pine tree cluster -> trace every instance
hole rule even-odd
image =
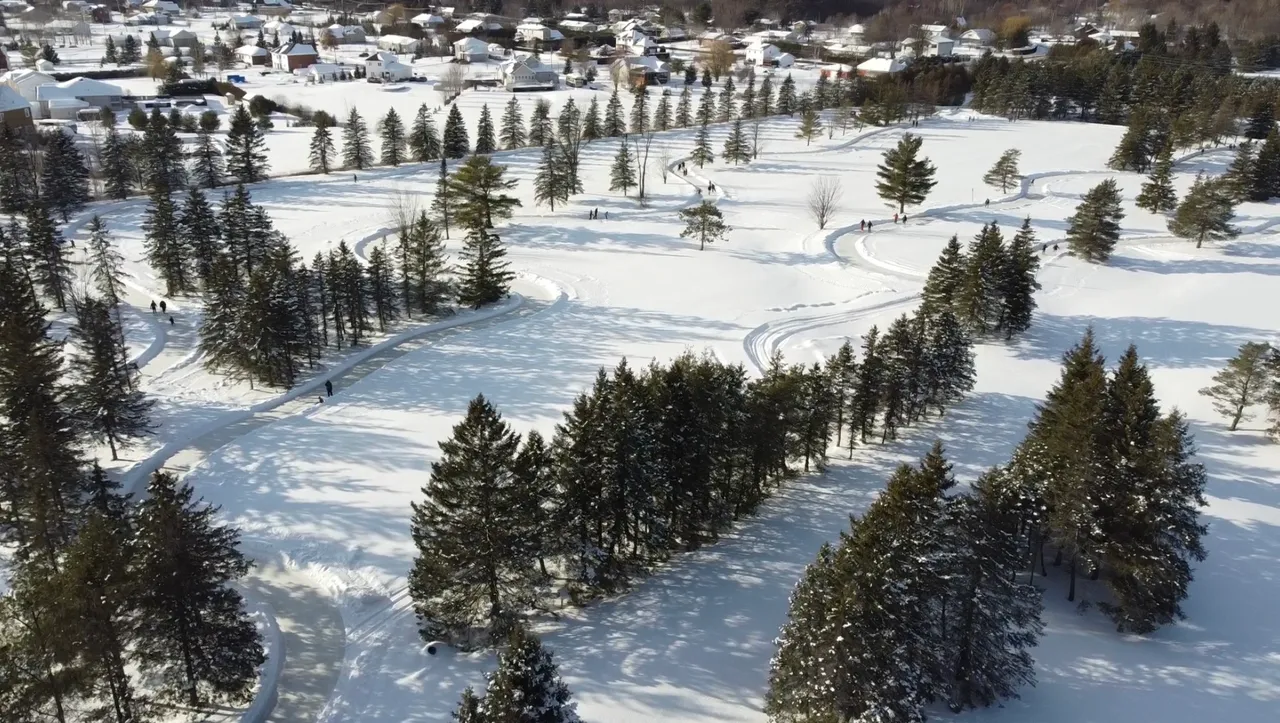
[[[736,520],[753,513],[781,482],[799,473],[823,469],[831,442],[853,448],[860,442],[894,439],[897,429],[947,408],[973,387],[972,342],[951,313],[943,313],[936,322],[901,317],[882,336],[874,328],[865,340],[861,360],[848,342],[825,365],[789,366],[777,355],[760,379],[749,380],[744,369],[690,354],[636,371],[623,360],[611,373],[601,369],[591,390],[579,396],[548,444],[535,432],[520,440],[489,401],[479,396],[447,442],[424,490],[424,502],[414,505],[412,531],[419,555],[410,574],[410,590],[426,637],[473,642],[482,633],[499,640],[523,614],[540,603],[557,577],[579,598],[614,593],[674,553],[714,542]]]
[[[962,250],[958,238],[953,236],[928,274],[922,293],[921,314],[934,319],[943,312],[951,312],[969,333],[981,336],[1002,334],[1007,340],[1030,327],[1036,303],[1033,295],[1040,287],[1036,277],[1040,265],[1035,235],[1028,217],[1009,244],[1005,244],[1001,230],[995,223],[987,224],[969,245],[967,254]]]
[[[84,460],[82,449],[105,441],[113,452],[149,431],[149,404],[137,390],[137,370],[128,360],[117,313],[120,259],[99,219],[90,223],[89,275],[100,297],[75,298],[74,354],[64,365],[61,344],[49,338],[49,326],[20,256],[0,256],[0,541],[13,552],[7,590],[0,598],[0,682],[7,720],[68,720],[74,710],[96,720],[130,723],[145,718],[153,702],[172,701],[195,707],[215,702],[245,700],[253,690],[264,654],[255,625],[245,614],[239,594],[226,584],[247,572],[248,564],[236,549],[238,532],[215,524],[216,509],[192,501],[192,491],[167,473],[156,473],[144,501],[133,506],[101,468]],[[154,699],[139,691],[144,677]]]

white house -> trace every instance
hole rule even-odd
[[[464,62],[484,62],[488,56],[488,45],[483,41],[477,38],[471,37],[465,37],[453,43],[454,56],[458,60]]]
[[[759,43],[749,46],[746,50],[745,57],[748,64],[758,66],[772,66],[775,62],[782,51],[776,46],[768,43]]]
[[[752,42],[786,42],[790,43],[798,41],[798,37],[796,33],[788,30],[764,30],[756,33],[752,34]]]
[[[270,53],[267,49],[253,45],[243,45],[235,50],[234,53],[238,60],[243,63],[252,66],[259,66],[266,65],[270,57]]]
[[[370,78],[378,78],[388,82],[394,82],[406,80],[412,76],[412,67],[401,62],[395,54],[387,51],[379,51],[372,54],[365,59],[365,66],[366,76]]]
[[[335,23],[324,29],[340,44],[362,44],[366,42],[366,35],[362,26],[354,25],[345,26]]]
[[[442,16],[428,12],[424,12],[415,16],[409,20],[411,23],[421,28],[429,30],[434,30],[444,23],[444,19]]]
[[[142,8],[154,12],[165,13],[171,16],[180,15],[181,9],[177,3],[170,0],[148,0],[142,4]]]
[[[36,95],[43,117],[55,119],[73,119],[78,111],[85,108],[98,108],[107,107],[117,111],[123,107],[124,91],[118,86],[85,77],[78,77],[67,81],[40,85],[36,90]]]
[[[243,13],[234,15],[230,18],[229,23],[231,27],[242,30],[254,30],[262,28],[264,23],[262,19],[250,14]]]
[[[921,30],[933,37],[950,37],[950,30],[947,25],[929,24],[919,26]]]
[[[967,30],[959,36],[960,43],[965,45],[988,46],[993,45],[996,39],[996,35],[994,31],[983,28],[976,28]]]
[[[0,76],[0,83],[8,86],[20,94],[29,103],[35,103],[37,99],[37,89],[43,85],[56,83],[56,79],[50,75],[29,69],[18,69],[9,71]]]
[[[949,38],[941,36],[929,37],[925,44],[923,55],[927,57],[939,57],[944,58],[952,56],[955,45],[955,41]]]
[[[537,41],[546,42],[563,40],[565,36],[557,30],[547,27],[540,22],[530,22],[526,20],[517,26],[515,38],[518,41],[524,41],[528,42]]]
[[[62,4],[63,9],[72,12],[85,12],[89,10],[92,4],[84,0],[65,0]]]
[[[552,68],[546,66],[536,59],[530,56],[521,56],[503,62],[499,67],[499,76],[505,89],[512,91],[524,89],[554,89],[559,87],[559,74]]]
[[[777,57],[775,61],[776,68],[790,68],[794,65],[795,57],[791,54],[786,52],[782,52]]]
[[[558,24],[559,27],[572,32],[583,33],[595,33],[599,29],[597,25],[585,19],[570,18],[570,19],[561,20]]]
[[[421,46],[421,41],[410,37],[397,35],[383,35],[377,39],[377,47],[383,50],[387,50],[397,53],[416,53]]]
[[[289,0],[259,0],[258,5],[258,12],[263,14],[281,17],[287,15],[292,11],[293,7]]]
[[[455,26],[455,31],[468,34],[480,32],[501,31],[503,27],[502,23],[490,19],[482,18],[469,18],[462,21]]]
[[[633,27],[616,35],[616,47],[626,47],[628,53],[636,56],[657,55],[660,49],[656,42],[649,36],[645,34],[638,29]]]
[[[881,57],[868,59],[857,66],[857,71],[860,76],[870,77],[895,74],[904,71],[907,66],[901,60],[894,58],[884,58]]]
[[[338,80],[342,74],[342,68],[336,64],[328,63],[314,63],[303,70],[300,74],[304,74],[316,83],[320,83],[333,82]]]
[[[670,65],[653,56],[627,56],[615,60],[611,65],[611,72],[625,71],[633,84],[639,84],[641,77],[644,85],[664,84],[670,80]]]
[[[291,36],[297,29],[295,26],[280,19],[276,19],[264,23],[262,27],[263,31],[268,34],[278,34],[282,39],[286,39]]]

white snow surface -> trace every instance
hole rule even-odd
[[[1146,637],[1118,635],[1096,610],[1081,613],[1067,603],[1059,576],[1046,579],[1046,634],[1035,652],[1039,682],[1005,707],[962,714],[973,721],[1105,723],[1121,720],[1274,720],[1280,705],[1280,486],[1280,450],[1264,438],[1261,418],[1230,435],[1198,391],[1243,341],[1277,339],[1280,245],[1271,233],[1276,206],[1248,203],[1239,208],[1240,240],[1202,249],[1168,237],[1161,220],[1132,206],[1141,177],[1104,169],[1122,129],[1071,123],[1009,123],[956,110],[915,128],[939,170],[936,190],[905,226],[895,224],[874,191],[876,162],[907,128],[852,132],[804,144],[790,118],[764,123],[765,151],[754,164],[736,167],[714,164],[665,181],[652,170],[647,205],[605,190],[616,141],[594,142],[584,150],[584,193],[555,211],[533,205],[531,182],[540,150],[500,154],[525,205],[501,230],[528,309],[415,346],[320,404],[289,411],[210,451],[187,478],[253,546],[278,550],[333,598],[347,628],[344,670],[319,720],[326,723],[446,720],[464,686],[482,686],[490,654],[426,655],[404,586],[414,555],[407,522],[434,459],[472,397],[483,392],[520,433],[536,428],[547,435],[601,366],[666,360],[690,348],[757,371],[773,351],[809,364],[845,341],[912,309],[927,269],[952,233],[966,241],[995,218],[1009,235],[1027,215],[1048,246],[1035,325],[1023,340],[978,347],[976,391],[944,419],[910,431],[902,442],[858,450],[851,461],[835,449],[829,473],[797,480],[720,543],[678,558],[624,595],[540,624],[587,721],[760,722],[769,661],[791,588],[822,542],[833,539],[876,494],[896,463],[915,459],[940,437],[964,481],[1005,460],[1058,372],[1059,357],[1091,323],[1109,359],[1136,343],[1164,404],[1189,414],[1209,476],[1208,560],[1198,566],[1183,622]],[[159,437],[120,464],[131,464],[276,394],[232,384],[203,370],[195,343],[199,301],[178,298],[174,325],[149,318],[144,306],[160,286],[141,261],[142,200],[98,205],[129,258],[136,298],[130,299],[146,389],[158,398]],[[429,202],[437,168],[410,165],[361,173],[276,179],[250,189],[306,259],[344,239],[362,254],[388,224],[387,199],[398,192]],[[1053,251],[1082,192],[1106,177],[1116,177],[1126,195],[1125,237],[1110,264],[1094,266]],[[677,214],[709,180],[732,231],[728,241],[702,251],[679,236]],[[835,224],[819,232],[803,210],[810,182],[820,174],[840,177],[844,191]],[[1026,182],[1007,196],[981,185],[981,176],[1006,148],[1021,148]],[[1221,173],[1230,153],[1210,150],[1178,165],[1180,189],[1201,169]],[[673,161],[692,146],[690,132],[658,135]],[[875,221],[872,233],[858,232],[861,218]],[[713,131],[717,152],[727,129]],[[609,220],[586,220],[595,207]]]

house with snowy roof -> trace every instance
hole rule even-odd
[[[124,90],[118,86],[101,81],[84,77],[78,77],[59,83],[50,83],[39,86],[36,90],[36,99],[39,104],[42,117],[54,119],[74,119],[80,110],[88,108],[108,108],[120,111],[123,107]]]
[[[499,67],[499,77],[504,88],[512,92],[527,90],[554,90],[560,86],[559,73],[542,63],[534,57],[522,55],[503,62]]]
[[[263,27],[264,21],[257,16],[245,13],[239,13],[231,16],[228,22],[231,27],[240,30],[255,30]]]
[[[483,62],[489,57],[488,44],[478,38],[472,37],[464,37],[453,43],[454,56],[457,60],[470,63]]]
[[[857,67],[857,72],[859,76],[868,77],[873,77],[900,73],[906,69],[906,64],[898,58],[890,58],[878,57],[869,59],[861,63]]]
[[[270,59],[271,55],[267,49],[252,44],[248,44],[239,47],[234,52],[234,54],[240,62],[250,66],[263,66],[267,65]]]
[[[32,108],[29,102],[14,89],[6,85],[0,85],[0,126],[21,133],[30,132],[33,128]]]
[[[440,15],[429,12],[426,12],[413,16],[409,22],[425,30],[437,30],[444,22],[444,18]]]
[[[175,16],[181,14],[181,9],[177,3],[170,0],[148,0],[141,5],[142,9],[156,13],[164,13],[170,16]]]
[[[365,70],[367,78],[378,78],[386,82],[396,82],[406,80],[412,77],[412,67],[399,60],[398,55],[384,50],[373,53],[365,59]]]
[[[416,53],[422,44],[421,40],[406,36],[396,35],[383,35],[378,38],[377,45],[378,49],[387,50],[396,53]]]
[[[319,56],[313,45],[290,41],[272,52],[272,65],[277,69],[291,72],[307,67],[319,61]]]

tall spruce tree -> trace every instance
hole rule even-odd
[[[336,149],[333,137],[332,127],[329,118],[326,116],[315,121],[315,126],[309,148],[309,161],[312,169],[322,174],[328,174],[333,167],[336,160]]]
[[[1019,162],[1022,152],[1018,149],[1009,149],[1004,151],[993,167],[983,176],[983,183],[998,189],[1003,193],[1008,193],[1010,187],[1021,181],[1022,177],[1019,173]]]
[[[148,261],[161,279],[165,282],[166,295],[171,297],[193,289],[190,276],[190,254],[182,235],[176,209],[168,193],[153,194],[143,225],[146,250]]]
[[[672,126],[672,111],[670,103],[670,91],[664,88],[660,94],[658,101],[653,114],[652,129],[656,131],[664,131],[669,130]]]
[[[811,108],[807,108],[802,111],[800,125],[796,133],[796,138],[802,138],[806,140],[806,145],[810,145],[813,139],[822,137],[823,127],[817,111]]]
[[[1004,296],[1004,287],[1010,266],[1001,231],[997,224],[984,224],[981,231],[970,244],[967,256],[963,281],[956,294],[956,311],[959,318],[974,335],[988,334],[1003,328]]]
[[[72,271],[69,256],[69,249],[65,244],[61,234],[42,202],[32,200],[26,207],[25,252],[33,279],[49,299],[60,309],[65,311],[72,292]]]
[[[7,124],[0,124],[0,212],[11,215],[15,215],[24,212],[27,204],[34,196],[37,188],[31,147],[28,141],[17,129]]]
[[[1218,242],[1239,237],[1240,231],[1231,222],[1235,215],[1235,205],[1230,188],[1220,179],[1212,179],[1199,175],[1168,223],[1168,229],[1174,236],[1196,241],[1196,248],[1201,248],[1205,241]]]
[[[647,86],[639,86],[633,90],[632,95],[633,99],[629,127],[629,132],[634,135],[642,135],[648,131],[651,125],[648,105]]]
[[[616,137],[622,135],[627,131],[617,87],[615,86],[605,110],[601,132],[602,137]]]
[[[1253,166],[1255,161],[1254,144],[1250,141],[1245,141],[1237,146],[1236,153],[1227,171],[1222,177],[1237,203],[1249,199],[1252,188],[1253,174]]]
[[[451,222],[454,215],[455,197],[449,181],[446,158],[441,157],[439,167],[439,173],[431,206],[432,211],[439,220],[444,230],[445,238],[449,238]]]
[[[123,336],[107,302],[93,297],[79,299],[76,306],[76,323],[71,327],[70,334],[76,345],[68,366],[75,378],[71,391],[75,406],[74,413],[91,440],[108,443],[113,461],[118,459],[118,449],[127,447],[135,440],[152,432],[149,416],[153,404],[138,388],[138,369],[128,358],[128,351],[123,342]]]
[[[1089,262],[1102,263],[1108,260],[1120,235],[1120,222],[1124,217],[1119,189],[1115,179],[1107,179],[1087,192],[1073,215],[1067,218],[1068,227],[1066,239],[1071,252]]]
[[[715,156],[711,148],[709,136],[709,127],[705,122],[700,125],[695,138],[695,145],[689,156],[690,161],[697,163],[699,168],[703,168],[706,163],[714,162]]]
[[[42,203],[51,211],[60,215],[64,223],[68,221],[70,214],[83,208],[89,198],[89,172],[84,156],[77,148],[72,136],[60,129],[44,135],[44,156],[40,181]]]
[[[406,159],[405,154],[405,145],[406,141],[404,124],[395,110],[391,107],[379,123],[379,129],[381,140],[381,163],[385,165],[397,166]]]
[[[518,181],[505,177],[506,167],[493,162],[490,156],[474,155],[461,164],[447,183],[448,191],[453,207],[454,219],[457,225],[465,228],[482,230],[494,228],[496,222],[510,218],[514,208],[522,205],[519,200],[502,192],[513,189]]]
[[[139,584],[137,658],[144,671],[159,676],[161,694],[195,707],[212,700],[246,701],[257,680],[257,670],[265,658],[260,638],[252,620],[246,615],[240,594],[227,584],[245,575],[251,565],[237,549],[239,531],[216,524],[217,508],[193,500],[192,490],[168,473],[158,472],[152,477],[137,514],[135,576]]]
[[[476,708],[481,721],[536,721],[540,723],[580,723],[569,689],[560,676],[551,652],[544,647],[536,635],[517,625],[505,641],[505,645],[498,657],[498,668],[489,678],[486,694]]]
[[[582,136],[583,140],[589,142],[606,136],[603,130],[597,99],[594,94],[583,119],[582,130]]]
[[[408,137],[408,144],[411,157],[416,161],[424,163],[436,160],[441,157],[441,143],[429,110],[424,102],[417,110],[412,128]]]
[[[510,281],[515,275],[508,270],[509,263],[504,260],[506,252],[499,237],[483,228],[471,227],[464,241],[460,256],[462,266],[459,271],[458,288],[458,303],[476,309],[484,305],[500,301],[508,295]]]
[[[124,140],[113,125],[107,128],[99,154],[99,164],[104,186],[106,197],[118,200],[126,198],[130,191],[134,173]]]
[[[636,185],[636,173],[629,144],[625,136],[618,148],[611,166],[610,175],[610,191],[621,191],[626,197],[628,189]]]
[[[474,152],[478,154],[490,154],[498,149],[494,125],[487,104],[483,104],[477,128]]]
[[[442,140],[442,157],[449,159],[462,158],[471,152],[471,146],[467,130],[459,109],[457,105],[453,104],[450,109],[444,128]]]
[[[776,105],[776,110],[778,114],[784,114],[788,116],[792,116],[798,107],[794,80],[789,72],[786,77],[780,85]]]
[[[724,84],[718,98],[716,122],[728,122],[737,116],[737,106],[735,96],[735,89],[732,76],[726,76]]]
[[[1251,172],[1248,195],[1249,201],[1264,202],[1280,196],[1280,131],[1273,130],[1259,148],[1250,168]]]
[[[726,161],[731,161],[736,165],[740,163],[749,163],[752,159],[752,152],[751,145],[744,132],[742,118],[736,118],[733,123],[731,131],[726,138],[721,156]]]
[[[204,193],[197,187],[193,186],[189,190],[177,221],[195,275],[204,289],[209,287],[217,258],[222,252],[222,243],[216,216]]]
[[[673,122],[673,127],[678,128],[685,128],[690,126],[692,122],[691,109],[691,94],[690,87],[687,85],[682,88],[680,96],[676,106]]]
[[[372,165],[374,158],[366,124],[357,109],[353,107],[349,112],[343,132],[343,141],[342,156],[344,167],[349,169],[362,170]]]
[[[265,140],[262,129],[250,115],[244,104],[238,104],[231,117],[226,142],[226,166],[228,174],[241,183],[253,183],[268,178],[269,166],[265,151]]]
[[[1141,190],[1136,199],[1136,205],[1153,213],[1166,213],[1175,209],[1177,205],[1177,198],[1172,182],[1173,159],[1171,146],[1167,145],[1161,151],[1146,182],[1142,185]]]
[[[192,165],[190,174],[192,181],[196,186],[206,188],[215,188],[222,184],[225,171],[225,166],[222,150],[209,130],[201,129],[197,134],[195,146],[190,154]]]
[[[153,109],[147,121],[141,141],[136,164],[142,175],[142,185],[149,193],[172,192],[184,186],[186,181],[185,154],[182,142],[177,135],[177,131],[157,109]]]
[[[554,128],[551,116],[551,107],[549,101],[540,98],[535,104],[534,108],[530,115],[527,142],[530,146],[541,147],[549,140],[554,139]]]
[[[418,555],[409,574],[409,590],[425,637],[460,639],[475,626],[485,625],[497,641],[533,598],[533,561],[520,535],[523,523],[515,461],[519,440],[489,401],[480,395],[471,401],[465,419],[455,426],[451,438],[441,442],[441,460],[432,463],[431,476],[423,488],[424,501],[412,504],[411,532]]]
[[[927,158],[917,158],[923,142],[922,137],[907,133],[899,142],[896,147],[885,152],[883,162],[877,167],[877,193],[892,207],[896,207],[898,213],[903,213],[908,205],[917,205],[923,202],[936,183],[935,176],[936,169]]]
[[[920,313],[928,319],[948,310],[956,311],[959,292],[965,283],[967,261],[957,236],[953,235],[928,273],[921,295],[922,299]]]
[[[119,311],[125,290],[124,256],[115,247],[105,222],[96,214],[90,221],[87,227],[90,235],[87,244],[89,277],[98,294],[115,315],[117,326],[121,326]]]
[[[399,303],[395,288],[393,266],[388,253],[382,244],[370,249],[366,270],[366,285],[373,310],[378,321],[379,331],[385,331],[388,324],[395,320],[399,314]]]
[[[567,203],[569,196],[569,189],[561,162],[558,147],[553,143],[548,143],[544,148],[543,152],[534,181],[535,200],[539,205],[547,204],[553,212],[558,201],[562,204]]]
[[[512,150],[524,147],[526,138],[523,119],[521,114],[520,103],[514,93],[506,106],[503,114],[500,135],[500,140],[504,149]]]
[[[1000,320],[1006,339],[1029,329],[1036,306],[1034,293],[1041,288],[1037,278],[1040,264],[1036,248],[1037,241],[1028,216],[1006,249],[1004,271],[1000,286],[1002,305]]]

